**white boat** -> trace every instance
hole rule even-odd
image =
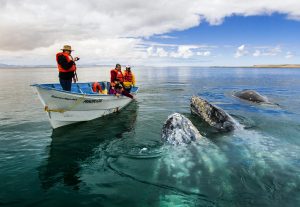
[[[39,98],[43,105],[51,124],[52,128],[56,128],[78,122],[89,121],[112,113],[116,112],[120,110],[130,103],[132,100],[131,98],[124,96],[107,95],[96,93],[92,91],[92,83],[73,83],[71,91],[64,91],[59,83],[52,84],[37,84],[31,85],[35,88]],[[130,94],[135,96],[138,91],[138,87],[132,87]],[[109,88],[109,82],[98,82],[105,88]]]

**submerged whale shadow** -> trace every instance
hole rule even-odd
[[[138,106],[136,102],[133,102],[123,110],[117,113],[113,114],[84,123],[64,127],[53,130],[51,143],[48,147],[49,155],[44,161],[38,169],[41,183],[43,189],[47,190],[59,183],[62,183],[67,186],[71,186],[75,189],[79,189],[79,185],[81,181],[79,173],[81,169],[81,163],[89,159],[93,159],[94,153],[100,146],[104,148],[112,140],[116,138],[122,138],[124,133],[134,131]]]

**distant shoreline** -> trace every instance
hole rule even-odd
[[[300,68],[300,64],[282,64],[278,65],[255,65],[252,67],[257,68]]]

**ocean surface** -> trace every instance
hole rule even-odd
[[[0,206],[42,206],[46,207],[71,206],[119,206],[126,207],[187,206],[226,207],[237,206],[246,207],[250,206],[295,207],[300,206],[300,69],[215,68],[173,67],[153,68],[149,67],[134,67],[134,71],[140,88],[136,101],[132,103],[121,112],[91,121],[52,130],[42,106],[29,84],[58,82],[56,68],[0,69]],[[233,116],[242,127],[230,133],[217,133],[196,117],[190,114],[189,100],[192,95],[199,95],[220,107]],[[161,142],[161,130],[164,122],[173,111],[181,113],[190,119],[205,138],[192,145],[174,147]],[[268,97],[274,105],[264,105],[252,104],[233,97],[233,92],[243,89],[253,89]],[[109,68],[99,67],[97,68],[79,68],[78,74],[80,82],[103,80],[109,80]]]

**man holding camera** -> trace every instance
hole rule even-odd
[[[57,53],[56,56],[57,65],[59,73],[59,80],[63,90],[70,91],[71,91],[72,80],[73,78],[74,82],[78,81],[76,71],[76,66],[75,61],[77,61],[80,59],[77,57],[73,58],[71,55],[72,50],[73,51],[69,45],[64,45],[62,52]]]

